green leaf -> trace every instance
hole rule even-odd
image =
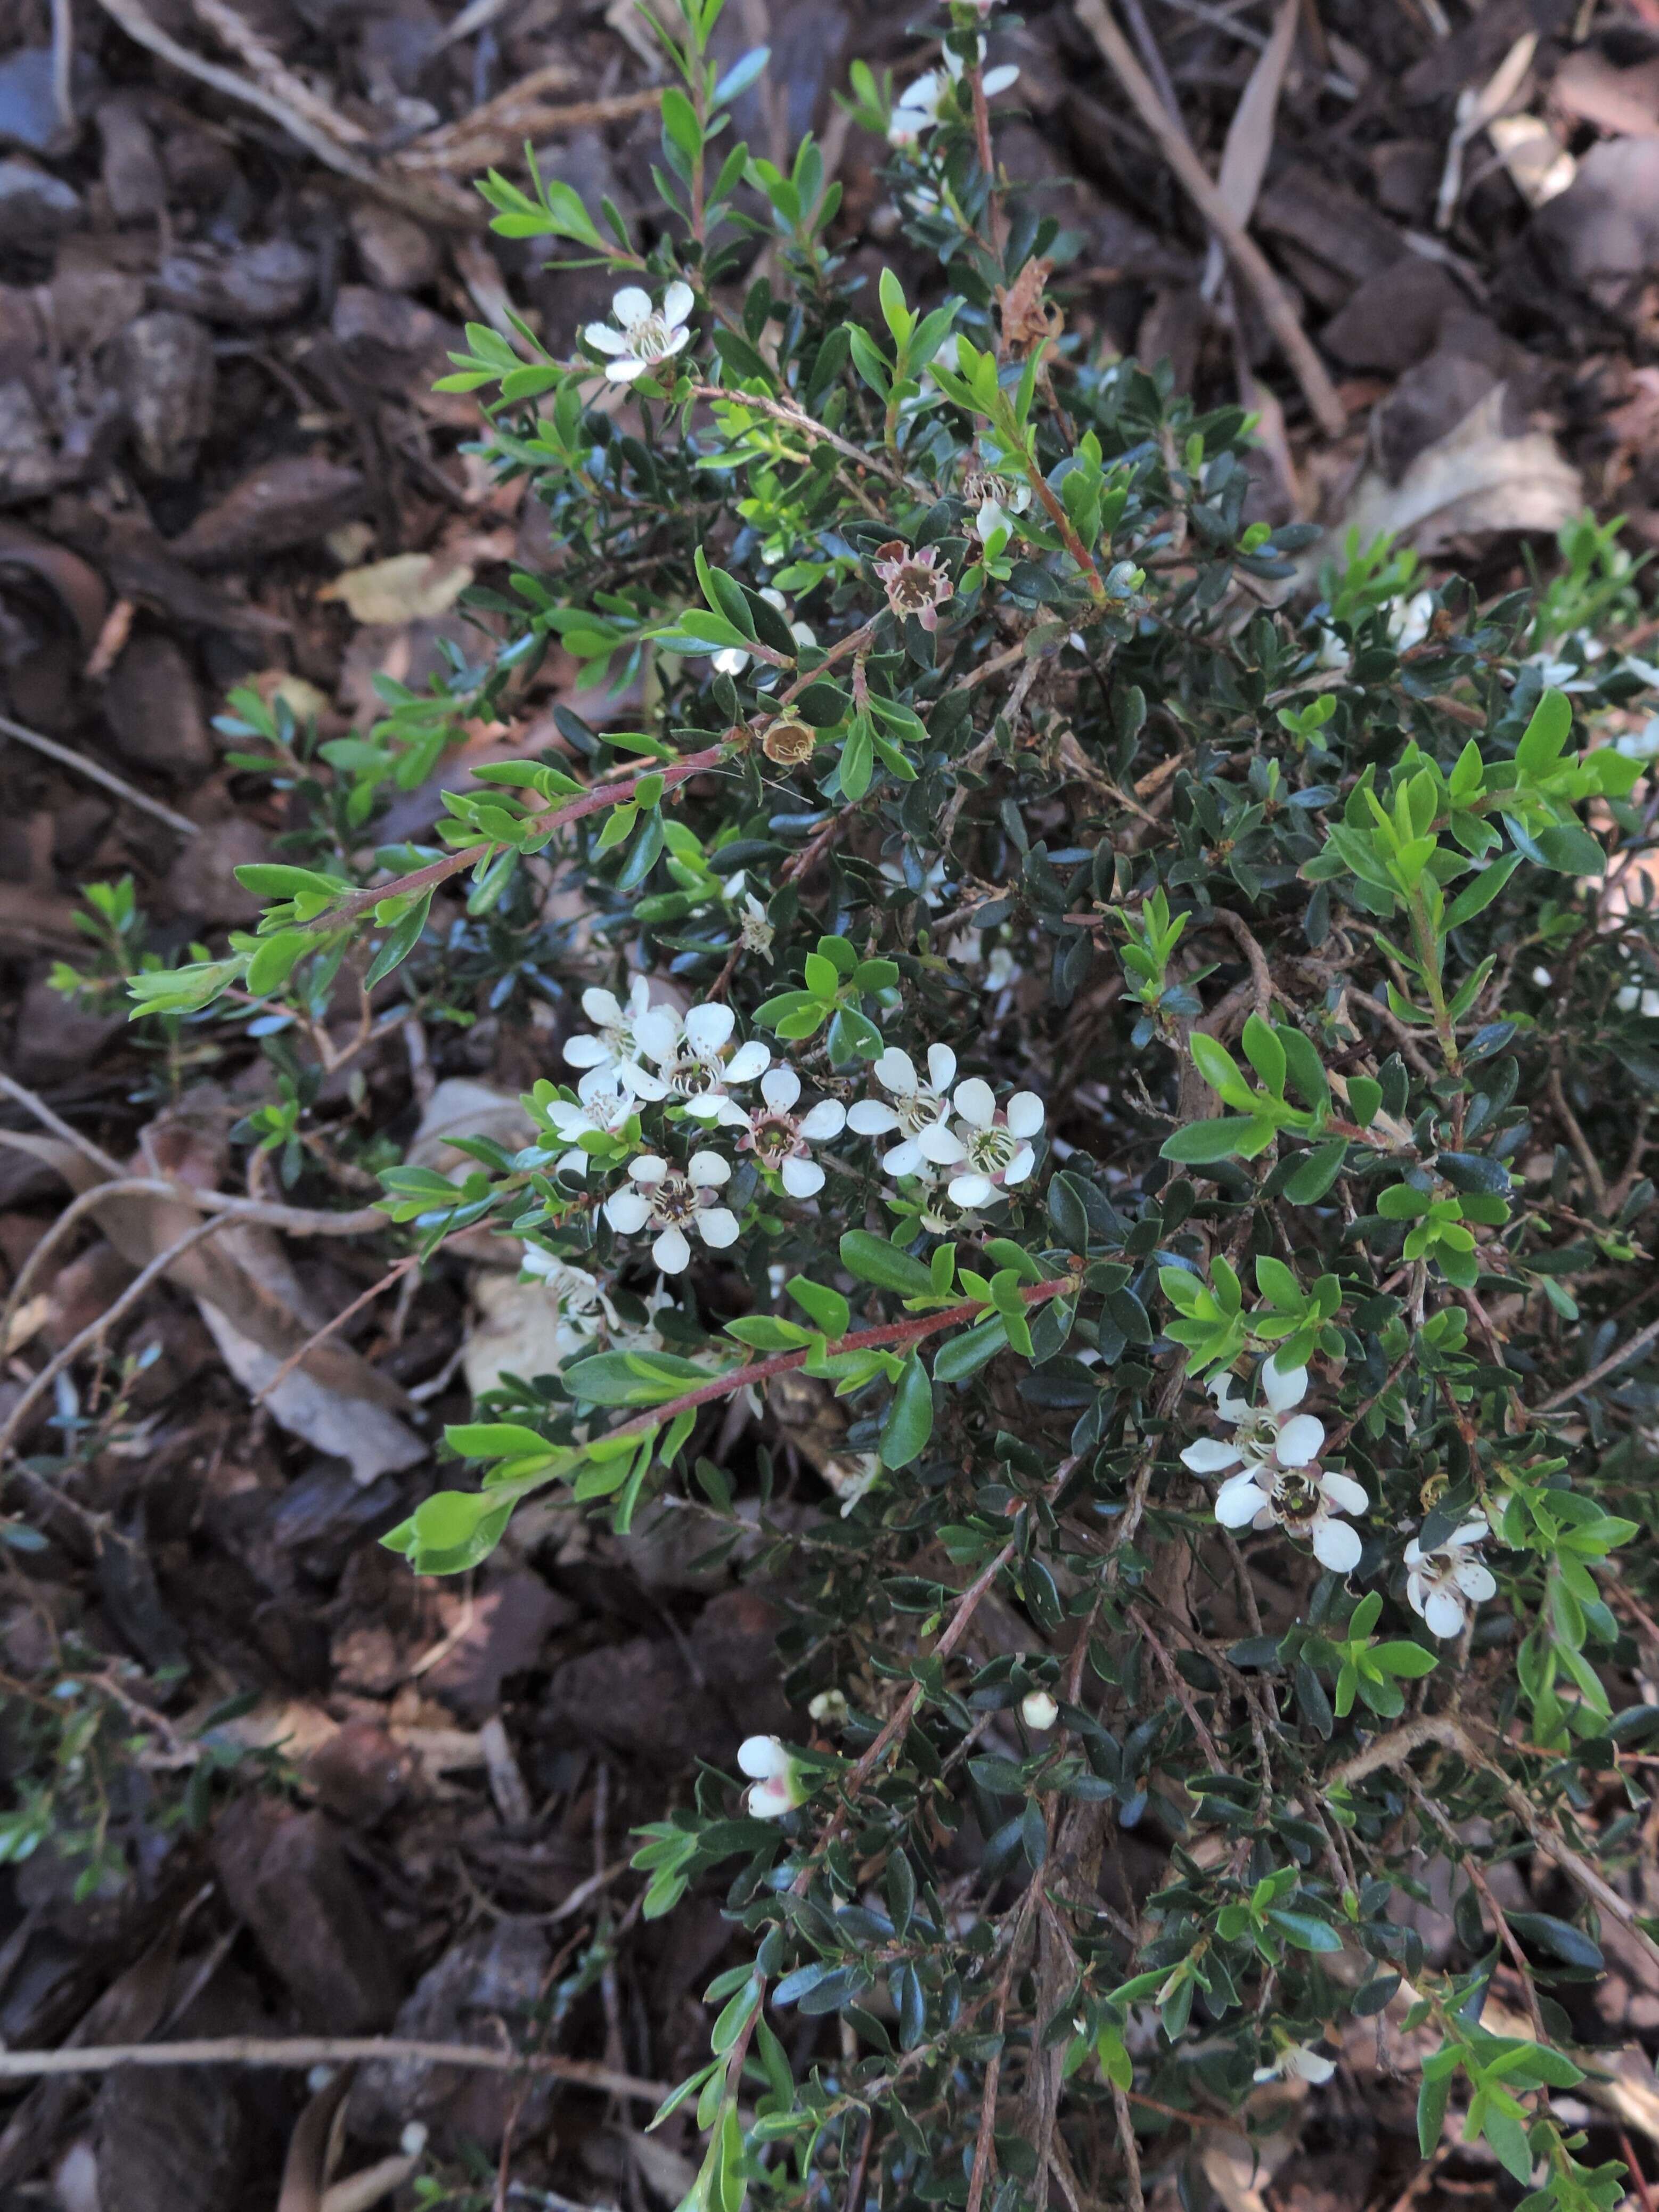
[[[933,1294],[933,1280],[929,1268],[891,1243],[865,1231],[854,1230],[843,1233],[838,1248],[842,1263],[854,1275],[877,1286],[909,1297],[929,1297]]]
[[[934,1377],[940,1382],[953,1383],[968,1378],[1007,1346],[1008,1337],[1005,1322],[1000,1315],[992,1315],[967,1330],[947,1340],[936,1354],[933,1364]]]
[[[1244,1148],[1258,1126],[1254,1119],[1241,1115],[1194,1121],[1177,1128],[1159,1149],[1161,1158],[1189,1164],[1203,1164],[1237,1156],[1249,1156]]]
[[[1445,915],[1445,928],[1449,931],[1472,919],[1496,899],[1520,864],[1522,854],[1511,852],[1488,866],[1455,899]],[[1351,1093],[1354,1081],[1351,1078]]]
[[[652,1352],[619,1352],[594,1355],[566,1366],[562,1376],[571,1395],[599,1405],[617,1407],[642,1407],[665,1402],[713,1379],[709,1370],[669,1353]]]
[[[1368,1656],[1390,1674],[1415,1679],[1431,1673],[1437,1663],[1437,1655],[1410,1640],[1396,1640],[1378,1644]]]
[[[1561,755],[1571,731],[1572,712],[1570,699],[1561,691],[1548,689],[1542,694],[1517,748],[1515,764],[1526,774],[1534,777],[1547,774]]]
[[[1342,1948],[1341,1936],[1330,1924],[1305,1913],[1274,1907],[1268,1909],[1265,1917],[1297,1949],[1316,1953],[1335,1953]]]
[[[933,1427],[933,1386],[918,1353],[913,1349],[906,1358],[878,1441],[878,1456],[883,1465],[894,1470],[903,1467],[916,1458],[926,1447]]]
[[[1284,1184],[1284,1196],[1294,1206],[1311,1205],[1325,1195],[1342,1169],[1347,1149],[1347,1141],[1339,1137],[1322,1144],[1306,1154]]]
[[[464,1458],[480,1460],[502,1460],[517,1458],[539,1453],[550,1453],[556,1449],[536,1431],[524,1425],[509,1423],[478,1423],[449,1425],[445,1428],[445,1443]]]
[[[1275,1097],[1283,1097],[1287,1072],[1286,1051],[1277,1033],[1258,1014],[1252,1012],[1245,1022],[1241,1041],[1248,1059],[1269,1092]],[[1245,1103],[1249,1095],[1247,1088],[1245,1100],[1228,1099],[1229,1103]],[[1195,1033],[1192,1042],[1196,1046],[1199,1033]]]
[[[784,1288],[833,1344],[846,1336],[850,1328],[850,1308],[845,1297],[833,1288],[798,1275],[787,1282]]]
[[[1420,2152],[1424,2158],[1431,2156],[1440,2142],[1451,2087],[1451,2075],[1449,2071],[1431,2081],[1425,2071],[1420,2086],[1417,2108],[1417,2125]]]
[[[1255,1094],[1230,1053],[1218,1041],[1200,1030],[1194,1030],[1188,1041],[1193,1063],[1207,1085],[1224,1102],[1246,1114],[1255,1111]]]

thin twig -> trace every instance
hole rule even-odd
[[[198,1224],[149,1262],[104,1313],[82,1330],[33,1377],[0,1430],[0,1460],[20,1431],[28,1413],[58,1377],[109,1330],[112,1327],[175,1261],[195,1245],[228,1224],[227,1216],[216,1216]]]
[[[414,2062],[501,2073],[532,2072],[639,2102],[658,2103],[671,2094],[672,2085],[641,2079],[597,2063],[485,2046],[388,2037],[269,2038],[240,2036],[156,2043],[79,2046],[50,2051],[0,2051],[0,2081],[104,2072],[125,2065],[153,2067],[235,2064],[306,2070],[320,2064]]]
[[[76,122],[73,83],[75,52],[74,20],[71,0],[52,0],[51,16],[52,45],[52,83],[54,104],[61,128],[67,133],[74,132]]]
[[[1266,258],[1228,208],[1218,190],[1167,112],[1103,0],[1076,0],[1076,15],[1092,37],[1179,183],[1224,245],[1239,276],[1250,289],[1322,430],[1334,441],[1346,430],[1346,412],[1326,369],[1302,327],[1280,281]]]
[[[1583,1376],[1559,1390],[1529,1410],[1534,1416],[1550,1413],[1584,1392],[1646,1349],[1659,1335],[1659,1319],[1646,1326]]]
[[[409,1254],[343,1310],[316,1330],[289,1357],[265,1383],[254,1395],[250,1403],[255,1407],[262,1404],[309,1354],[342,1326],[418,1264],[420,1254]]]
[[[194,837],[200,833],[200,825],[139,790],[99,763],[4,715],[0,715],[0,732],[27,745],[73,772],[97,784],[185,836]]]

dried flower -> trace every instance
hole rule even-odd
[[[681,351],[691,336],[687,322],[695,301],[690,287],[678,280],[668,286],[660,309],[653,305],[648,294],[636,286],[623,287],[612,296],[612,325],[596,323],[586,326],[582,337],[595,350],[608,356],[605,376],[617,383],[633,381]]]
[[[915,550],[895,539],[880,547],[874,560],[874,573],[884,587],[890,609],[900,620],[913,615],[925,630],[933,631],[937,628],[938,609],[953,596],[954,586],[939,565],[939,551],[936,545]]]
[[[817,742],[815,731],[793,715],[784,714],[769,723],[762,738],[762,749],[767,758],[780,766],[793,767],[811,759]]]

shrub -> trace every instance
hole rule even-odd
[[[221,958],[138,968],[140,1005],[187,1028],[240,991],[266,1026],[319,1019],[346,978],[509,1018],[579,997],[577,1031],[527,1101],[538,1135],[516,1155],[475,1139],[465,1181],[391,1168],[385,1210],[429,1252],[468,1224],[522,1237],[573,1346],[558,1374],[505,1383],[447,1442],[472,1467],[386,1539],[422,1574],[476,1565],[526,1496],[554,1494],[625,1529],[665,1489],[735,1545],[740,1486],[758,1492],[759,1574],[787,1577],[785,1659],[804,1734],[744,1745],[739,1778],[706,1769],[640,1849],[653,1916],[718,1868],[742,1958],[711,1984],[711,2057],[680,2087],[708,2141],[692,2203],[924,2202],[981,2207],[1142,2197],[1136,2135],[1237,2106],[1265,2074],[1323,2079],[1345,2024],[1385,2009],[1434,2033],[1419,2112],[1426,2154],[1453,2098],[1534,2204],[1611,2206],[1620,2167],[1588,2168],[1547,2094],[1577,2081],[1571,2008],[1599,1968],[1598,1916],[1654,1949],[1622,1887],[1644,1802],[1624,1759],[1655,1719],[1628,1687],[1649,1559],[1619,1566],[1652,1464],[1650,1328],[1620,1340],[1625,1310],[1651,1285],[1643,1155],[1659,1054],[1638,785],[1650,747],[1626,712],[1656,672],[1591,634],[1634,603],[1629,562],[1587,524],[1544,599],[1427,583],[1407,557],[1356,545],[1293,594],[1313,531],[1249,522],[1250,421],[1076,342],[1046,287],[1071,245],[994,167],[981,8],[956,0],[937,67],[902,94],[856,72],[857,120],[890,137],[894,199],[950,289],[913,302],[890,268],[866,302],[833,246],[837,194],[810,138],[787,175],[731,141],[731,109],[765,59],[709,61],[718,0],[678,0],[659,180],[673,218],[649,246],[557,183],[484,183],[495,227],[616,272],[614,312],[556,360],[527,325],[473,329],[448,386],[485,395],[484,453],[547,508],[555,565],[471,599],[488,647],[424,696],[397,690],[369,737],[317,748],[281,707],[237,698],[238,756],[313,801],[291,863],[240,871],[268,910]],[[771,1460],[710,1461],[726,1401],[790,1370],[830,1383],[848,1410],[839,1512],[794,1537],[771,1515]],[[557,708],[558,746],[473,774],[428,848],[374,848],[381,799],[428,775],[462,718],[511,714],[556,648],[580,668],[586,712]],[[1455,1861],[1457,1948],[1437,1966],[1398,1914],[1416,1850]],[[1554,1869],[1559,1912],[1500,1908],[1487,1870],[1528,1853]],[[286,1144],[313,1095],[295,1083],[264,1142]],[[1490,1997],[1499,1967],[1519,1975],[1523,2014]]]

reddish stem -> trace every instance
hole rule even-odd
[[[801,1368],[812,1355],[811,1346],[736,1367],[678,1398],[631,1418],[608,1434],[623,1436],[670,1422],[681,1413],[729,1395],[734,1390]],[[931,1316],[885,1324],[852,1334],[829,1347],[832,1355],[898,1344],[913,1345],[944,1329],[984,1316],[988,1310],[979,1300],[968,1300]],[[1075,1290],[1074,1279],[1066,1277],[1020,1287],[1019,1295],[1027,1306]]]

